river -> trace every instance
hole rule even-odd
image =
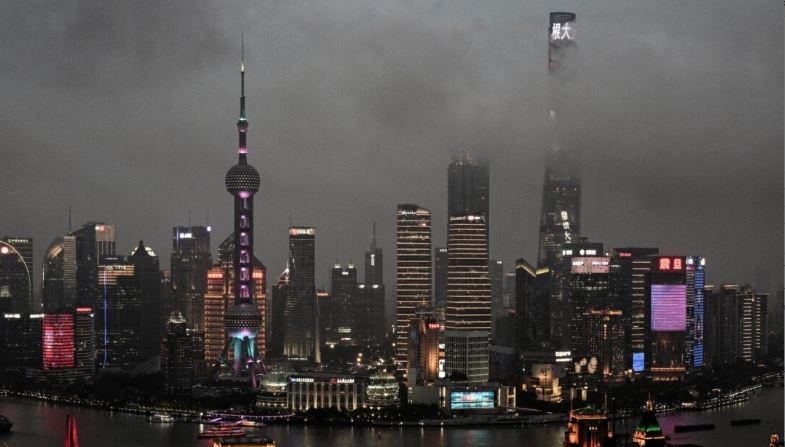
[[[10,418],[14,424],[11,434],[0,435],[0,447],[38,447],[63,446],[66,414],[75,414],[77,418],[80,447],[190,447],[207,447],[212,445],[211,440],[195,439],[200,425],[187,423],[159,424],[147,422],[142,416],[60,405],[39,401],[1,396],[0,401],[0,412]],[[479,447],[508,445],[522,447],[561,447],[565,427],[561,425],[526,427],[421,428],[405,427],[362,428],[358,427],[321,427],[294,425],[273,425],[262,429],[261,433],[275,440],[280,447],[319,447],[327,445],[346,447],[375,446],[379,447],[416,446],[438,447],[449,446]],[[709,447],[734,446],[766,447],[771,432],[783,432],[783,387],[761,389],[749,401],[713,410],[669,415],[659,418],[663,431],[672,438],[670,442],[676,444],[692,443]],[[673,434],[674,425],[712,423],[716,425],[716,430]],[[734,427],[729,424],[732,419],[759,418],[763,421],[758,425]],[[637,421],[632,420],[626,425],[632,431]],[[616,425],[623,430],[623,421]]]

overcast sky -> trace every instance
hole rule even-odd
[[[0,4],[0,200],[0,234],[33,236],[37,282],[44,250],[55,237],[67,231],[67,208],[73,206],[74,227],[92,219],[116,224],[118,252],[129,252],[141,238],[169,263],[171,226],[188,224],[204,224],[209,209],[214,248],[231,230],[232,201],[224,186],[224,173],[236,160],[236,120],[239,109],[240,34],[245,33],[246,88],[249,129],[249,161],[261,172],[262,184],[256,199],[256,253],[275,278],[285,266],[288,222],[317,227],[317,285],[329,286],[328,268],[336,260],[362,262],[374,218],[385,254],[389,297],[394,296],[395,212],[397,203],[416,203],[433,211],[434,245],[446,243],[446,183],[449,158],[461,150],[488,153],[491,165],[491,254],[510,270],[519,256],[535,262],[546,147],[548,11],[563,10],[576,12],[577,74],[570,98],[583,158],[582,234],[607,246],[658,246],[664,254],[697,254],[707,257],[707,283],[767,281],[772,289],[783,278],[783,10],[781,2],[728,0],[653,2],[618,0],[575,1],[269,1],[68,1],[7,1]]]

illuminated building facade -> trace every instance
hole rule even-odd
[[[305,411],[312,408],[335,408],[339,410],[354,410],[365,407],[366,383],[364,379],[351,375],[328,373],[310,373],[306,374],[298,374],[290,376],[287,388],[287,409],[295,411]]]
[[[203,296],[206,290],[207,271],[212,267],[211,242],[211,228],[204,226],[177,226],[172,228],[171,278],[172,298],[176,306],[181,310],[190,329],[201,330]]]
[[[45,312],[56,312],[73,308],[76,303],[76,276],[77,272],[76,255],[76,236],[67,235],[62,237],[57,237],[50,245],[47,250],[43,261],[42,292],[42,303]]]
[[[431,214],[429,210],[413,204],[399,204],[397,208],[396,247],[396,308],[395,341],[394,351],[397,371],[406,374],[408,367],[408,347],[407,340],[410,321],[416,317],[415,308],[419,303],[431,301],[432,271],[431,246]]]
[[[8,236],[4,236],[0,238],[0,243],[6,244],[12,248],[24,262],[29,278],[27,295],[20,293],[12,300],[11,311],[16,312],[31,312],[35,310],[33,303],[34,296],[33,291],[33,239],[28,237]],[[5,258],[4,261],[8,261],[7,254],[3,253],[3,249],[0,245],[0,254]],[[2,298],[0,298],[0,311],[3,311],[3,307]],[[0,273],[4,270],[0,268]],[[27,301],[25,303],[25,296]]]
[[[62,313],[64,314],[44,314],[43,320],[42,339],[41,344],[42,348],[43,370],[51,369],[74,368],[74,314]]]
[[[439,341],[441,325],[433,316],[429,304],[419,304],[415,310],[416,318],[410,320],[410,325],[408,329],[408,352],[407,361],[409,366],[407,376],[409,385],[420,385],[424,383],[432,383],[438,379],[439,365]]]
[[[579,353],[588,357],[596,357],[597,373],[608,379],[622,379],[625,370],[624,343],[624,320],[621,310],[605,309],[588,309],[583,316],[583,339],[582,348]]]
[[[382,372],[378,372],[370,375],[366,391],[366,401],[368,406],[372,408],[379,408],[395,406],[399,404],[399,386],[398,382],[392,374]]]
[[[738,350],[740,358],[747,362],[755,363],[764,359],[767,353],[767,315],[769,294],[761,294],[750,288],[746,288],[739,296],[738,305],[739,306],[738,335],[739,346]]]
[[[315,271],[315,227],[289,227],[289,283],[286,310],[286,316],[287,326],[285,336],[284,355],[290,359],[309,360],[317,363],[321,362],[320,353],[320,334],[316,304]]]
[[[25,313],[30,312],[32,305],[32,284],[33,278],[32,271],[28,264],[30,260],[24,258],[21,252],[19,252],[15,246],[7,242],[0,241],[0,312],[15,313]],[[20,239],[18,238],[6,238],[9,239]]]
[[[654,413],[654,406],[652,401],[647,401],[641,420],[633,434],[632,440],[635,447],[666,447],[666,438],[658,422]]]
[[[194,339],[181,312],[173,312],[168,321],[164,338],[161,344],[161,367],[164,378],[164,393],[171,396],[184,395],[191,395],[194,378],[194,360],[193,356],[194,346]]]
[[[203,317],[204,359],[208,362],[213,362],[221,356],[226,339],[224,321],[226,308],[231,300],[230,271],[217,264],[209,270],[207,274],[206,290],[203,299]]]
[[[445,328],[445,369],[448,375],[454,372],[465,374],[471,382],[486,382],[488,378],[488,344],[490,340],[491,322],[491,285],[488,266],[488,252],[487,225],[483,214],[468,214],[461,216],[450,216],[449,221],[448,246],[448,277]],[[484,331],[486,339],[484,344],[478,341]]]
[[[609,269],[610,259],[604,256],[569,256],[570,267],[569,294],[568,302],[569,310],[567,314],[569,319],[568,329],[570,337],[568,348],[579,355],[595,355],[589,351],[587,344],[585,324],[587,324],[586,314],[591,310],[601,310],[609,308],[608,297],[608,291],[610,278]]]
[[[648,305],[647,326],[649,330],[649,345],[650,353],[648,362],[650,371],[655,379],[669,380],[682,378],[684,372],[703,366],[704,294],[705,259],[697,256],[661,256],[654,259],[650,276],[647,299]]]
[[[636,373],[641,373],[645,370],[646,334],[646,299],[647,277],[653,265],[652,261],[659,253],[658,248],[624,247],[611,250],[610,265],[611,274],[610,295],[611,308],[623,310],[625,329],[625,369],[631,369]]]
[[[565,434],[564,447],[610,447],[614,445],[613,434],[612,428],[608,418],[605,414],[600,411],[590,407],[569,411],[568,428]]]
[[[259,190],[260,178],[257,170],[247,163],[247,140],[248,122],[245,116],[244,75],[244,64],[241,64],[241,84],[240,115],[236,126],[238,133],[238,162],[228,170],[225,179],[226,190],[234,197],[234,222],[232,264],[232,304],[228,306],[224,315],[224,322],[227,338],[224,351],[231,350],[233,359],[233,376],[237,378],[246,372],[253,388],[256,388],[256,373],[261,364],[260,353],[264,354],[264,346],[257,347],[256,338],[259,333],[264,334],[264,314],[259,312],[255,290],[253,242],[254,225],[253,212],[253,196]]]

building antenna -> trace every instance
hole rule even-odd
[[[208,207],[206,210],[206,226],[208,227],[210,226],[210,222],[209,220],[210,216],[209,209]]]
[[[72,224],[72,211],[70,203],[68,206],[68,234],[72,233],[71,232]]]
[[[188,226],[190,229],[191,225],[191,211],[189,207],[188,212]]]

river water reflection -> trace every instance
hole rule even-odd
[[[12,433],[0,436],[0,443],[4,442],[10,447],[37,447],[60,446],[63,442],[66,414],[77,415],[80,447],[134,447],[138,446],[165,447],[211,446],[213,441],[195,438],[200,425],[186,423],[164,424],[149,423],[141,416],[57,405],[26,399],[0,397],[0,413],[7,415],[14,424]],[[562,447],[564,425],[553,425],[529,427],[420,428],[404,427],[363,428],[343,427],[317,427],[276,425],[263,428],[261,432],[275,440],[282,447],[309,447],[334,446],[349,447],[372,446],[384,447],[403,446],[426,446],[430,447],[453,446],[479,447],[483,446]],[[770,434],[774,431],[783,432],[783,388],[765,388],[747,402],[708,411],[677,414],[659,418],[664,431],[675,444],[691,443],[707,446],[766,446]],[[717,429],[710,431],[673,434],[673,426],[696,423],[714,423]],[[730,423],[732,419],[761,418],[762,424],[734,428]],[[626,424],[631,431],[638,421],[632,420]],[[622,430],[624,424],[620,422],[617,426]]]

